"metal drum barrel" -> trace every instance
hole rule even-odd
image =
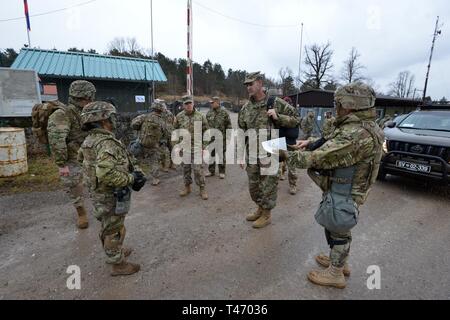
[[[26,143],[24,128],[3,127],[0,130],[0,177],[11,177],[20,175],[28,172]]]

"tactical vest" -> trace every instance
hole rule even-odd
[[[117,144],[123,149],[127,156],[128,161],[126,166],[123,167],[124,171],[132,171],[130,167],[131,165],[131,161],[127,152],[124,146],[118,140],[111,136],[106,135],[97,140],[91,139],[89,137],[86,139],[81,147],[84,159],[83,160],[84,183],[88,188],[90,192],[103,191],[97,189],[99,187],[95,169],[97,156],[97,148],[99,144],[105,141],[110,140],[114,141]]]

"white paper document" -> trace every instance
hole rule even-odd
[[[284,137],[282,138],[280,138],[262,142],[262,147],[263,145],[264,150],[272,154],[276,154],[281,150],[287,151],[287,147],[286,138]]]

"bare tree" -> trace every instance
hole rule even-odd
[[[390,84],[390,90],[391,88],[390,94],[396,97],[407,98],[412,97],[413,95],[414,90],[415,76],[413,75],[408,71],[402,71],[404,72],[400,72],[396,80]]]
[[[360,71],[366,68],[358,62],[361,55],[359,53],[355,47],[353,47],[349,55],[348,59],[344,61],[344,67],[342,68],[341,75],[341,80],[345,81],[347,83],[351,83],[355,81],[365,80]]]
[[[126,53],[127,51],[126,41],[125,38],[119,37],[115,37],[108,45],[108,50],[111,52],[115,51],[116,52],[122,54]]]
[[[319,89],[321,88],[323,83],[325,83],[332,78],[330,72],[333,67],[332,60],[333,51],[331,49],[331,45],[328,41],[328,43],[323,45],[314,44],[310,46],[305,49],[306,55],[305,60],[308,70],[304,72],[306,79],[311,80],[314,88]]]

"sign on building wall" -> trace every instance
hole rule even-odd
[[[135,102],[138,103],[145,103],[146,101],[145,96],[142,96],[139,95],[135,96]]]

